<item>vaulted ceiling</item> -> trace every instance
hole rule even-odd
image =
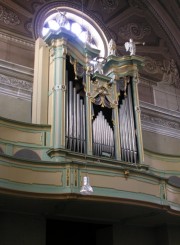
[[[180,0],[145,0],[147,1],[139,0],[102,0],[98,1],[92,0],[73,0],[65,1],[43,0],[0,0],[0,30],[3,32],[13,33],[13,35],[23,36],[21,38],[35,40],[36,37],[34,31],[36,23],[34,21],[43,8],[50,4],[54,6],[61,5],[59,6],[65,5],[83,11],[97,22],[102,28],[106,35],[109,41],[111,37],[115,40],[118,49],[117,52],[120,56],[126,54],[124,43],[131,38],[139,42],[145,42],[145,46],[141,45],[138,45],[137,50],[137,54],[147,57],[146,66],[144,70],[145,75],[150,76],[155,73],[154,79],[158,81],[161,80],[163,61],[167,59],[174,59],[177,65],[180,69]]]

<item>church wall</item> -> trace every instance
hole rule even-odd
[[[113,245],[125,244],[128,245],[132,244],[145,245],[143,244],[150,245],[154,245],[159,243],[156,243],[156,239],[153,228],[149,227],[149,228],[138,226],[139,227],[134,226],[118,225],[114,225],[113,230],[113,236],[114,240]]]
[[[13,97],[2,94],[1,93],[0,100],[0,106],[1,104],[0,111],[0,116],[10,119],[25,122],[31,122],[31,101],[24,100],[20,98],[19,97],[17,93],[14,97]]]
[[[144,244],[149,245],[161,244],[166,245],[179,245],[180,238],[179,231],[179,227],[177,226],[170,226],[162,225],[150,227],[137,226],[129,225],[125,225],[121,224],[123,225],[114,225],[113,228],[113,235],[114,241],[113,245],[125,244],[127,245],[131,244],[135,244],[144,245]]]
[[[2,33],[0,33],[0,59],[10,62],[18,64],[23,66],[27,66],[28,67],[33,68],[34,64],[34,43],[31,41],[27,41],[22,39],[22,37],[20,38],[6,34]]]
[[[158,134],[156,133],[145,131],[143,129],[143,140],[144,148],[150,151],[161,154],[169,155],[173,155],[177,156],[180,155],[179,149],[180,143],[180,139],[167,136]]]
[[[13,213],[9,213],[3,212],[5,213],[0,213],[1,218],[0,221],[0,244],[3,245],[18,245],[22,244],[31,245],[45,245],[46,243],[46,226],[45,219],[39,216],[33,215],[17,214]]]
[[[11,34],[0,33],[0,96],[0,116],[11,119],[26,122],[31,122],[31,108],[32,86],[32,81],[34,61],[34,42],[20,38],[19,37],[10,35]]]
[[[172,226],[169,226],[168,228],[169,244],[172,245],[178,245],[180,241],[180,231],[179,233],[180,228],[179,226],[175,226],[176,225]]]

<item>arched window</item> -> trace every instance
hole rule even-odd
[[[35,32],[38,32],[38,37],[41,36],[39,37],[45,38],[48,33],[50,32],[54,32],[59,31],[60,28],[63,28],[71,32],[77,36],[83,43],[87,43],[93,48],[100,50],[100,56],[103,57],[107,56],[108,46],[108,42],[104,33],[99,26],[94,20],[84,13],[75,9],[72,9],[68,7],[58,7],[54,8],[53,8],[49,10],[45,13],[42,12],[40,17],[36,20],[35,21]],[[39,30],[38,31],[37,26],[40,26]],[[37,35],[37,33],[34,34]]]

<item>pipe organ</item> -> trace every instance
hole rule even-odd
[[[111,55],[105,59],[101,70],[94,71],[91,67],[90,61],[99,56],[99,50],[92,48],[88,45],[84,45],[81,41],[71,36],[72,34],[62,29],[58,34],[50,33],[44,40],[46,50],[49,45],[49,56],[45,57],[49,60],[49,91],[44,91],[44,94],[48,94],[49,98],[49,105],[47,105],[47,114],[51,115],[52,133],[51,135],[52,149],[48,155],[61,157],[61,149],[79,153],[80,154],[97,157],[106,157],[133,164],[139,163],[143,162],[143,150],[139,104],[137,84],[138,84],[138,68],[142,66],[142,61],[141,57],[131,56],[118,57]],[[45,108],[41,99],[36,98],[34,105],[37,101],[39,106],[35,112],[38,113],[38,108]]]

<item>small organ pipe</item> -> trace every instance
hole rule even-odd
[[[113,131],[102,113],[102,111],[100,111],[95,119],[94,118],[93,125],[93,144],[94,154],[100,156],[101,156],[103,152],[112,155],[114,155],[114,144]]]

